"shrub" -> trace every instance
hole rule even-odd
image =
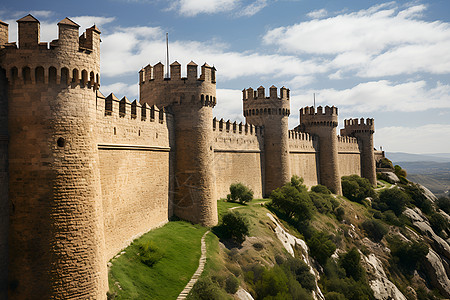
[[[431,226],[436,233],[440,235],[443,230],[447,230],[448,226],[448,222],[446,218],[444,218],[441,214],[437,213],[433,213],[430,218],[429,216],[429,221]]]
[[[345,209],[343,207],[339,207],[334,210],[334,214],[335,214],[338,221],[342,221],[345,214]]]
[[[223,216],[221,226],[226,238],[231,238],[235,243],[242,244],[246,237],[249,233],[249,226],[246,218],[240,214],[236,212],[228,212]]]
[[[312,202],[316,208],[320,213],[325,214],[329,213],[333,211],[333,205],[331,201],[332,198],[334,200],[330,195],[313,192],[309,192],[309,196],[312,201]]]
[[[450,214],[450,198],[446,197],[441,197],[436,201],[436,205],[442,210],[448,214]]]
[[[370,219],[368,220],[367,220],[362,223],[362,227],[370,238],[376,242],[380,242],[384,236],[388,231],[388,226],[384,225],[382,221],[375,219]]]
[[[348,299],[342,294],[337,292],[330,292],[326,294],[325,297],[326,300],[344,300]]]
[[[429,251],[428,245],[422,241],[403,242],[399,238],[395,238],[390,241],[390,245],[391,253],[395,261],[398,261],[400,266],[409,271],[412,271],[418,268],[420,264],[425,258]]]
[[[139,257],[142,262],[148,266],[151,267],[159,261],[164,257],[164,252],[159,248],[156,245],[153,241],[149,241],[145,243],[143,243],[138,245],[139,253]]]
[[[260,250],[264,249],[264,245],[261,243],[257,242],[253,244],[253,247],[258,251],[262,251]]]
[[[227,293],[231,294],[235,294],[237,291],[239,287],[239,281],[235,276],[231,275],[227,277],[225,284],[225,289]]]
[[[386,210],[388,211],[384,211],[382,215],[383,215],[383,219],[388,223],[397,226],[401,226],[403,225],[399,218],[396,215],[392,210]]]
[[[394,168],[394,173],[400,178],[405,178],[407,177],[407,173],[406,170],[402,169],[401,166],[397,165],[395,165]]]
[[[332,242],[330,238],[326,232],[315,232],[310,239],[307,240],[307,244],[309,248],[311,256],[315,258],[320,264],[324,265],[329,257],[334,253],[336,249],[336,245]]]
[[[218,287],[212,282],[210,278],[206,277],[200,277],[193,287],[187,298],[187,299],[192,300],[217,300],[226,299],[226,296],[221,293],[224,293],[220,291],[219,287]]]
[[[382,158],[378,161],[377,166],[377,167],[382,168],[388,168],[392,169],[394,168],[392,163],[389,159],[385,158]]]
[[[344,268],[347,277],[351,277],[356,281],[358,281],[363,278],[364,274],[364,270],[361,265],[360,262],[361,259],[359,251],[354,247],[341,257],[340,262],[341,266]]]
[[[370,182],[366,178],[362,178],[357,175],[352,175],[350,176],[343,176],[341,182],[343,195],[349,199],[349,200],[361,203],[365,198],[370,197],[375,198],[376,194]]]
[[[407,193],[398,188],[390,188],[392,189],[387,189],[382,191],[380,194],[379,198],[379,202],[383,203],[398,216],[402,213],[405,208],[406,204],[408,204],[409,203],[411,199]]]
[[[227,195],[227,201],[231,202],[235,202],[239,201],[241,203],[245,203],[251,201],[253,198],[253,191],[241,183],[230,184],[230,194]]]
[[[282,213],[286,214],[287,218],[290,219],[294,217],[300,220],[307,220],[311,219],[313,212],[313,208],[311,200],[306,190],[306,188],[302,188],[302,186],[289,183],[284,185],[284,186],[273,191],[270,196],[271,200],[271,205],[276,208]]]
[[[317,193],[327,194],[331,194],[331,192],[326,186],[319,184],[315,186],[313,186],[311,187],[311,191]]]
[[[409,195],[411,199],[413,204],[420,208],[425,214],[431,214],[433,211],[433,206],[431,202],[426,196],[423,190],[419,185],[412,183],[405,186],[404,187],[405,192]]]
[[[295,276],[296,280],[300,283],[302,287],[309,291],[311,291],[315,289],[316,284],[314,275],[310,273],[310,267],[302,260],[298,258],[290,257],[286,260],[284,266]]]

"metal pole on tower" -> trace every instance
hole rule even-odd
[[[170,77],[169,68],[170,70],[169,65],[169,52],[168,37],[168,33],[166,33],[166,58],[167,58],[166,62],[167,62],[166,66],[167,70],[166,74],[166,78],[169,78]]]
[[[313,93],[313,105],[315,109],[316,105],[315,103],[316,103],[315,99],[316,101],[315,97],[315,93]]]

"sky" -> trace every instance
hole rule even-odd
[[[9,41],[17,41],[17,20],[30,13],[41,22],[41,41],[50,41],[57,38],[57,23],[67,16],[81,26],[80,33],[94,24],[101,30],[101,92],[106,95],[112,92],[119,98],[138,99],[138,72],[144,66],[166,61],[165,35],[169,34],[170,62],[177,61],[183,65],[182,74],[186,74],[185,65],[192,60],[199,65],[207,63],[217,69],[217,103],[213,113],[219,119],[245,121],[242,112],[242,88],[265,86],[267,94],[269,86],[286,87],[291,90],[291,115],[289,119],[290,128],[297,126],[300,107],[313,105],[313,94],[316,94],[316,105],[335,105],[339,108],[340,129],[347,118],[375,118],[375,147],[390,152],[429,153],[450,153],[450,0],[409,1],[331,0],[130,0],[63,1],[5,0],[0,3],[0,20],[10,24]]]

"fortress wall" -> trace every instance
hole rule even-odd
[[[137,105],[136,118],[131,116],[131,103],[125,103],[125,113],[119,112],[120,100],[113,100],[111,112],[105,112],[105,98],[100,94],[97,98],[97,130],[100,167],[101,186],[103,199],[103,208],[106,250],[106,258],[110,259],[130,243],[133,239],[150,230],[167,222],[172,213],[172,197],[173,184],[172,180],[173,172],[171,161],[173,161],[173,120],[171,115],[165,113],[161,114],[163,119],[159,119],[159,111],[155,110],[155,118],[151,119],[150,110],[146,111],[148,118],[142,119],[142,108]]]
[[[9,219],[8,185],[8,110],[7,87],[7,81],[5,71],[4,69],[0,68],[0,299],[7,299],[8,265],[8,241]]]
[[[308,134],[290,130],[289,133],[289,149],[291,176],[296,175],[304,179],[304,184],[308,186],[318,185],[319,171],[318,162],[318,144],[316,138]]]
[[[346,176],[355,174],[361,176],[361,158],[360,145],[357,139],[353,137],[343,136],[338,136],[338,156],[339,168],[340,176]]]
[[[250,125],[239,124],[213,119],[214,141],[214,162],[215,174],[216,194],[217,198],[225,198],[229,192],[229,188],[232,183],[240,182],[252,189],[254,193],[254,198],[260,198],[263,196],[264,168],[264,159],[263,155],[264,149],[264,143],[261,128]]]

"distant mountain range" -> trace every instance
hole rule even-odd
[[[395,165],[399,165],[408,172],[407,178],[412,181],[422,184],[436,194],[449,196],[450,184],[450,153],[422,154],[415,154],[399,152],[386,152],[385,156],[392,161]]]

